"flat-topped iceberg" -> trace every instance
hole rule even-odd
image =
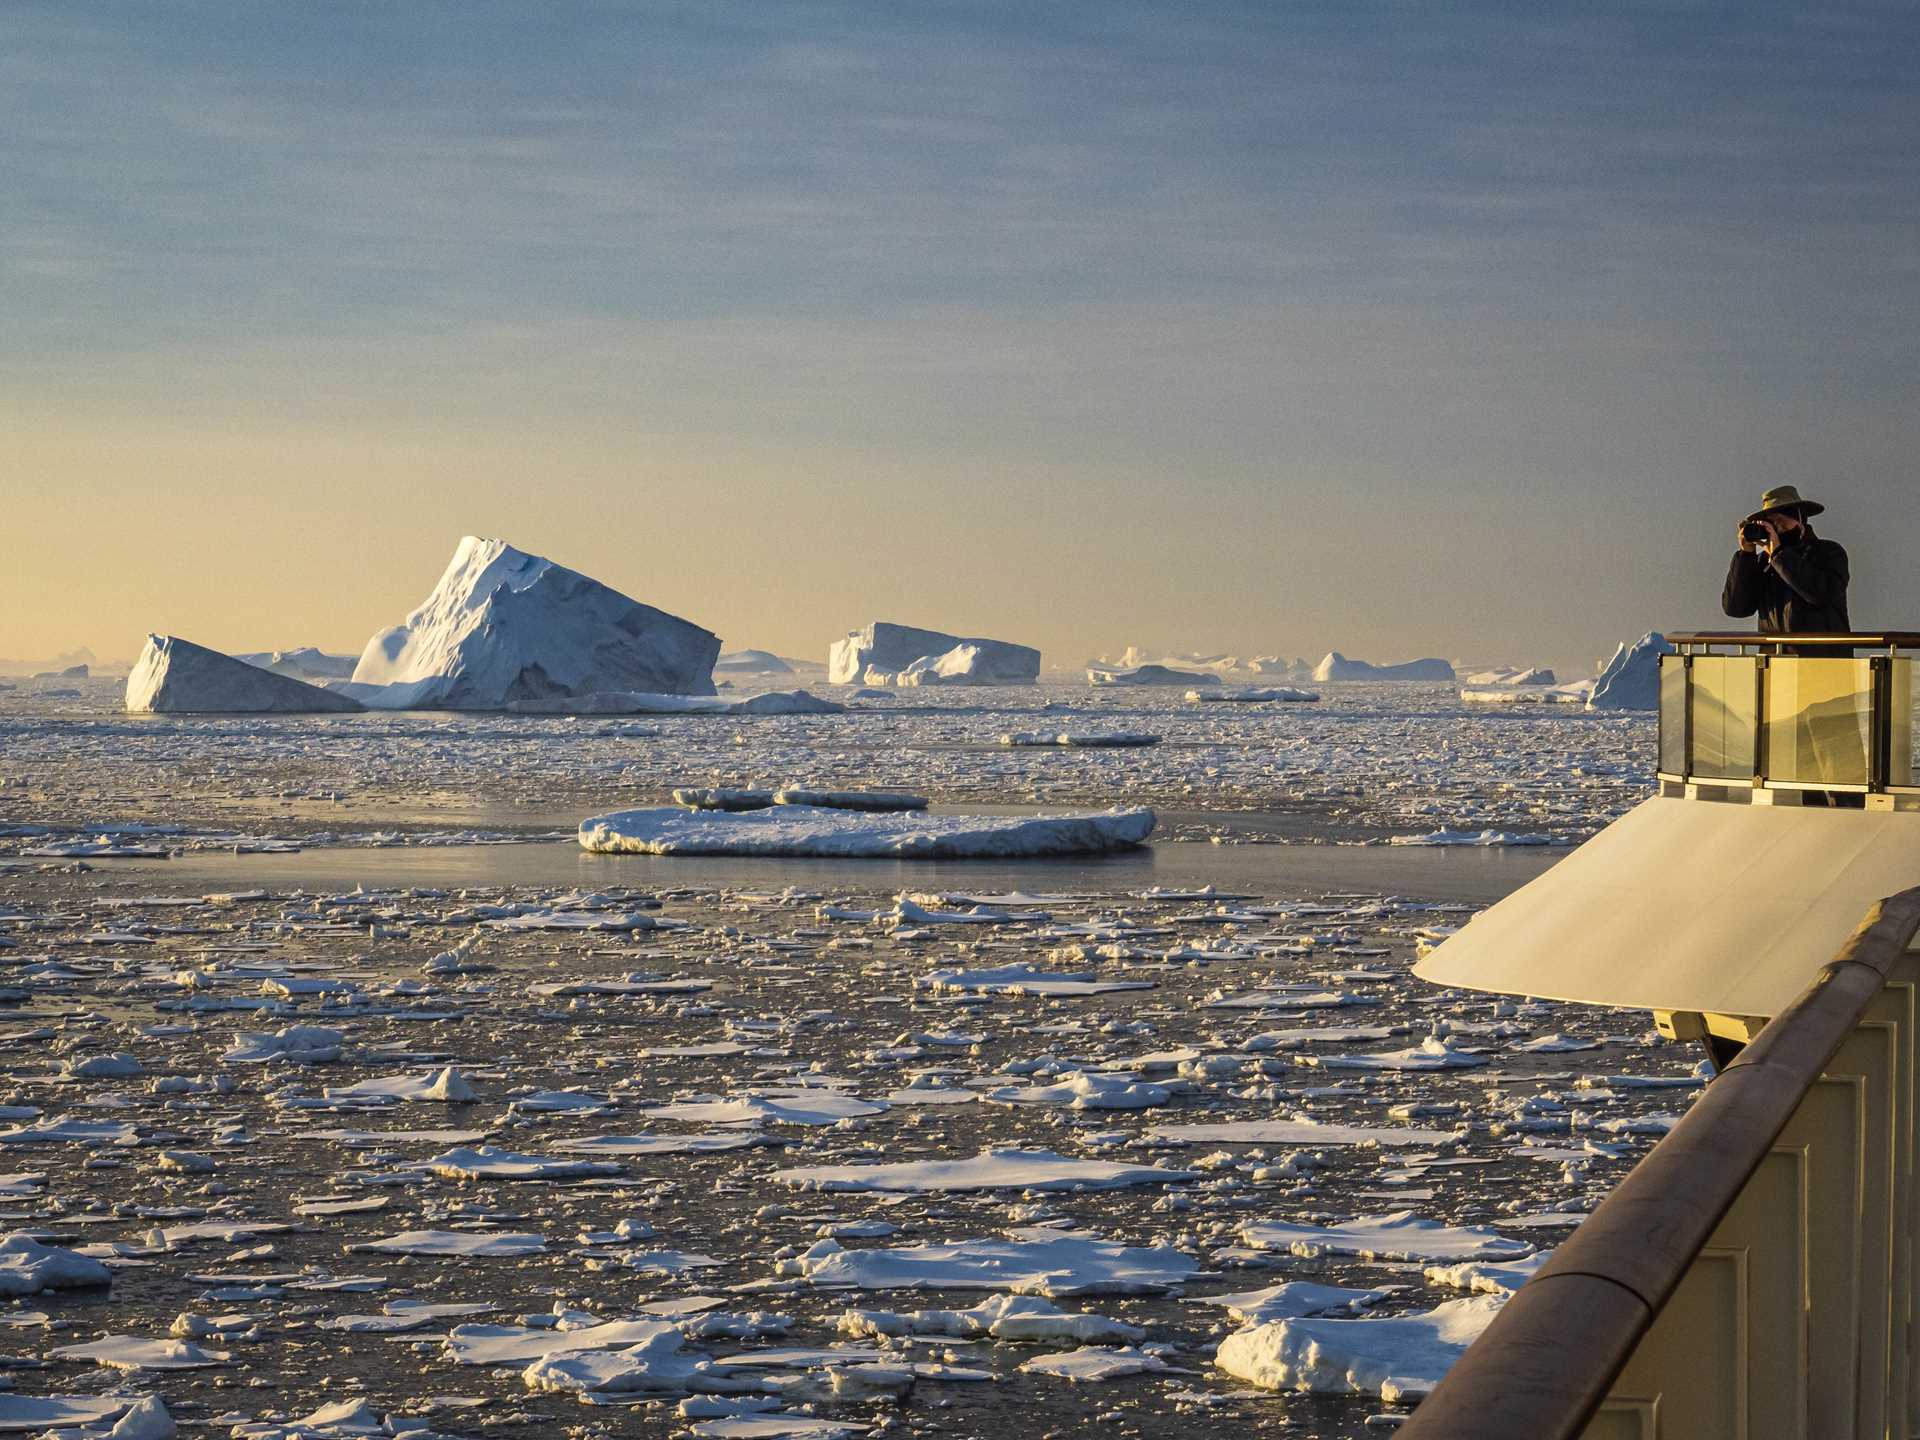
[[[713,668],[715,674],[765,675],[769,674],[786,675],[794,673],[794,664],[771,652],[755,649],[743,650],[721,653]]]
[[[1659,706],[1659,656],[1674,652],[1674,646],[1659,632],[1649,632],[1634,643],[1620,645],[1594,682],[1588,705],[1589,709],[1630,709],[1653,710]]]
[[[449,566],[425,602],[402,623],[372,637],[354,670],[352,693],[378,709],[498,710],[517,702],[617,693],[713,696],[712,670],[719,653],[719,637],[688,621],[635,601],[594,579],[499,541],[468,536],[462,539]]]
[[[890,686],[1033,684],[1038,677],[1041,653],[1032,647],[978,637],[963,637],[885,622],[875,622],[831,645],[829,660],[829,684]]]
[[[1311,678],[1318,683],[1343,680],[1453,681],[1456,677],[1452,665],[1444,659],[1426,658],[1389,665],[1378,665],[1359,660],[1353,660],[1336,651],[1328,653],[1314,670]]]
[[[355,700],[176,637],[152,634],[128,678],[125,705],[131,713],[296,713],[360,711],[363,707]]]
[[[1087,674],[1089,685],[1096,688],[1160,686],[1217,686],[1222,683],[1219,675],[1209,672],[1179,670],[1156,663],[1124,668],[1088,667]]]
[[[329,681],[350,679],[357,665],[358,656],[329,654],[315,647],[296,647],[268,652],[250,652],[238,654],[233,657],[247,664],[292,678],[318,684]]]
[[[798,806],[777,806],[769,809],[738,812],[662,808],[631,810],[590,818],[580,823],[580,846],[592,852],[719,856],[789,856],[896,859],[985,857],[1020,858],[1108,852],[1143,845],[1155,826],[1154,811],[1143,808],[1054,816],[933,816],[912,813],[882,814]]]

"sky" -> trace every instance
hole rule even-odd
[[[878,618],[1035,644],[1058,667],[1122,649],[1553,664],[1574,675],[1643,630],[1714,627],[1732,527],[1770,485],[1791,482],[1831,507],[1818,526],[1852,553],[1856,627],[1920,628],[1915,455],[1920,452],[1920,12],[1909,4],[1052,3],[241,3],[13,0],[0,10],[0,134],[0,656],[133,655],[151,630],[234,651],[313,644],[351,654],[422,601],[464,533],[499,536],[709,627],[728,643],[817,658],[844,632]]]

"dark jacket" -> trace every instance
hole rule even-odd
[[[1839,543],[1819,538],[1804,524],[1793,542],[1779,546],[1770,562],[1744,550],[1735,551],[1723,591],[1723,611],[1730,617],[1758,616],[1760,633],[1848,632],[1851,628],[1846,601],[1849,572],[1847,553]]]

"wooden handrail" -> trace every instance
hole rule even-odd
[[[1680,1121],[1515,1295],[1398,1432],[1406,1440],[1576,1440],[1651,1324],[1811,1088],[1886,982],[1890,969],[1920,931],[1919,886],[1875,903],[1836,956],[1719,1076]]]
[[[1747,632],[1667,632],[1665,638],[1674,645],[1689,644],[1737,645],[1767,648],[1794,647],[1827,648],[1920,648],[1920,632],[1893,631],[1874,632],[1761,633]]]

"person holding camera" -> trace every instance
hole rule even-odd
[[[1723,591],[1723,611],[1730,617],[1758,616],[1758,630],[1765,634],[1848,632],[1851,628],[1847,609],[1848,557],[1842,545],[1816,536],[1808,521],[1825,509],[1821,504],[1801,499],[1795,486],[1780,486],[1766,492],[1758,509],[1739,523],[1737,543]]]

